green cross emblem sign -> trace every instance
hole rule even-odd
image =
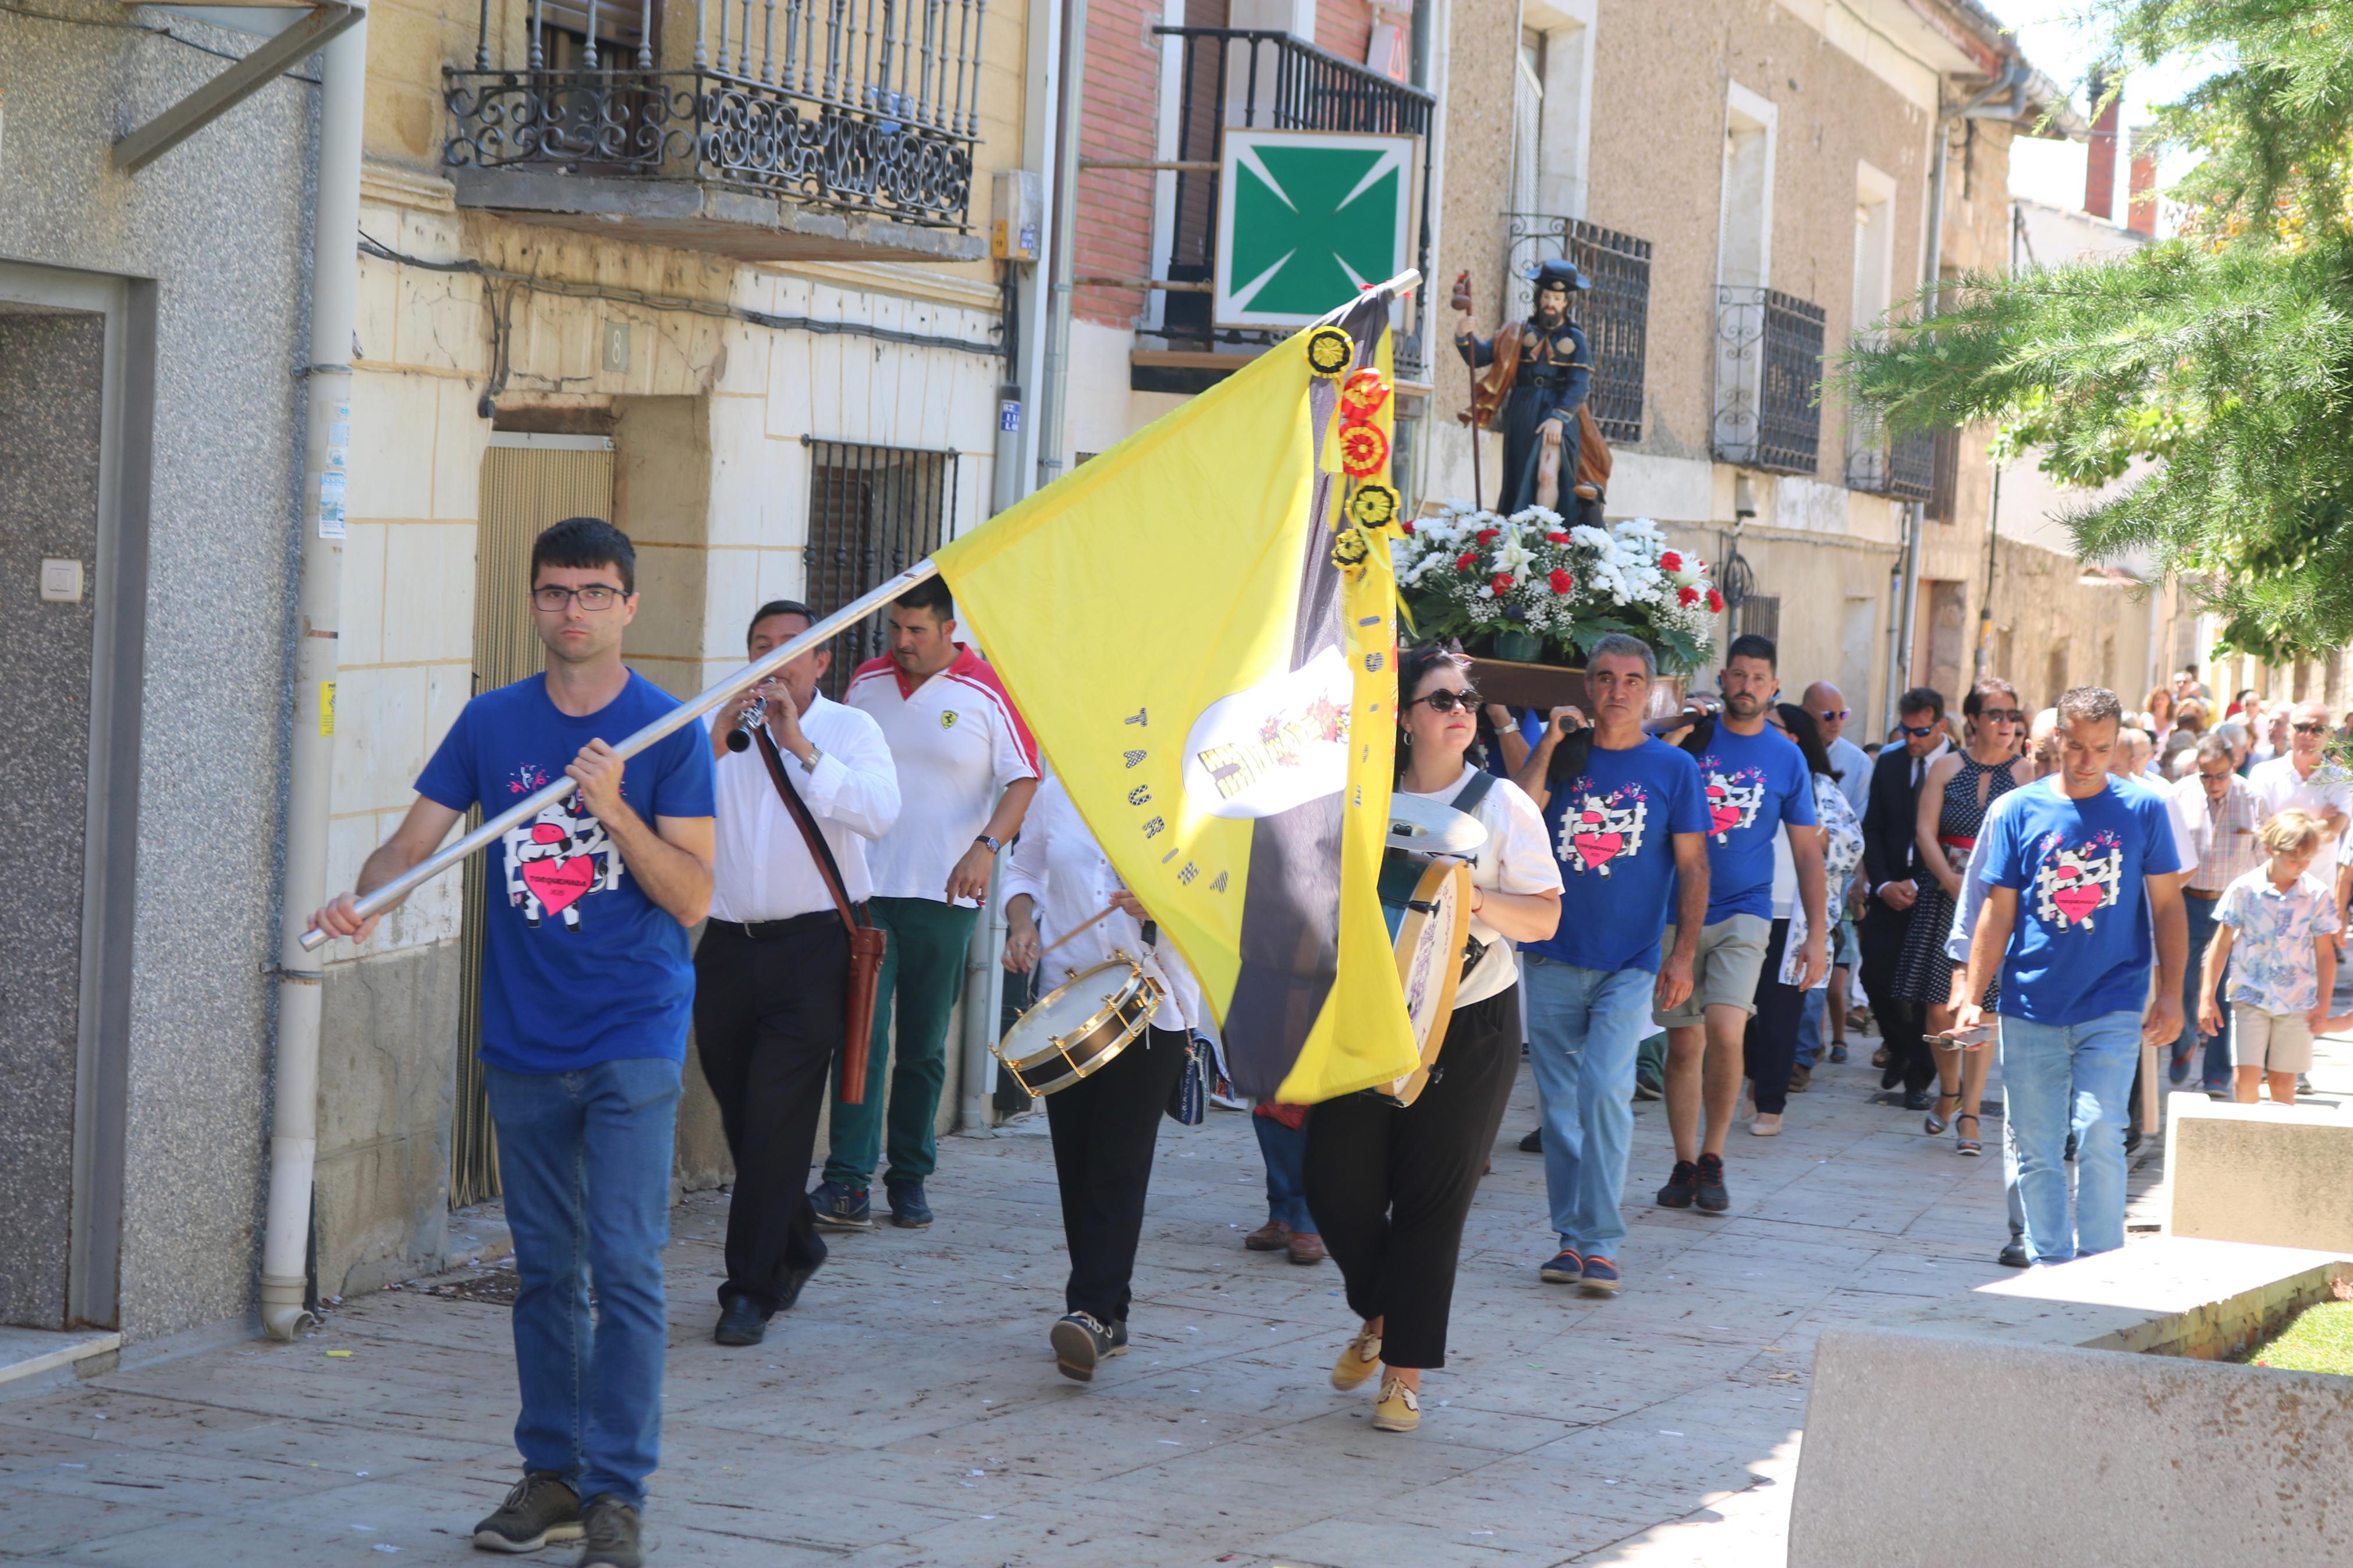
[[[1354,299],[1360,289],[1394,276],[1410,264],[1414,138],[1350,133],[1258,131],[1229,128],[1224,132],[1213,318],[1220,327],[1292,327],[1304,325]]]

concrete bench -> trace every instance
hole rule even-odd
[[[2336,1106],[2301,1105],[2292,1108],[2211,1101],[2202,1095],[2178,1093],[2169,1096],[2170,1129],[2166,1142],[2167,1235],[2353,1253],[2353,1117]]]

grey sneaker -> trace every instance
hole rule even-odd
[[[472,1543],[480,1549],[515,1553],[535,1552],[551,1543],[580,1540],[585,1532],[577,1493],[554,1471],[531,1471],[511,1489],[500,1508],[476,1525]]]
[[[641,1545],[641,1520],[638,1510],[609,1493],[590,1500],[586,1515],[586,1545],[575,1568],[642,1568],[645,1560]]]

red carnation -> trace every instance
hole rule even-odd
[[[1679,605],[1687,606],[1699,599],[1699,593],[1690,586],[1683,586],[1678,591],[1678,601]]]
[[[1482,546],[1492,543],[1499,535],[1499,530],[1488,527],[1478,531],[1475,536],[1476,542]]]
[[[1556,595],[1567,595],[1574,587],[1574,580],[1571,574],[1564,569],[1555,568],[1549,574],[1550,586]]]
[[[1570,536],[1567,532],[1556,531],[1547,533],[1545,537],[1551,543],[1561,545],[1571,543]]]
[[[1477,557],[1475,553],[1466,552],[1456,558],[1455,566],[1459,572],[1469,572],[1477,565]]]
[[[1415,531],[1412,522],[1409,521],[1402,521],[1398,525],[1405,535],[1409,536],[1413,535]]]
[[[1706,600],[1711,613],[1720,613],[1725,605],[1720,593],[1711,587],[1706,594]]]
[[[1662,553],[1659,559],[1659,565],[1662,570],[1672,573],[1680,571],[1683,567],[1683,562],[1679,552],[1669,551]]]
[[[1492,578],[1491,586],[1494,593],[1500,595],[1508,592],[1514,584],[1514,578],[1508,574],[1498,573]]]

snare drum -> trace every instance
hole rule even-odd
[[[1073,975],[1027,1010],[992,1049],[1017,1084],[1030,1095],[1047,1095],[1074,1083],[1104,1067],[1144,1034],[1164,994],[1161,987],[1137,962],[1123,954]]]
[[[1421,1064],[1412,1072],[1376,1090],[1402,1106],[1411,1104],[1425,1085],[1443,1043],[1462,966],[1461,956],[1468,928],[1471,883],[1466,862],[1392,848],[1387,854],[1377,885]]]

